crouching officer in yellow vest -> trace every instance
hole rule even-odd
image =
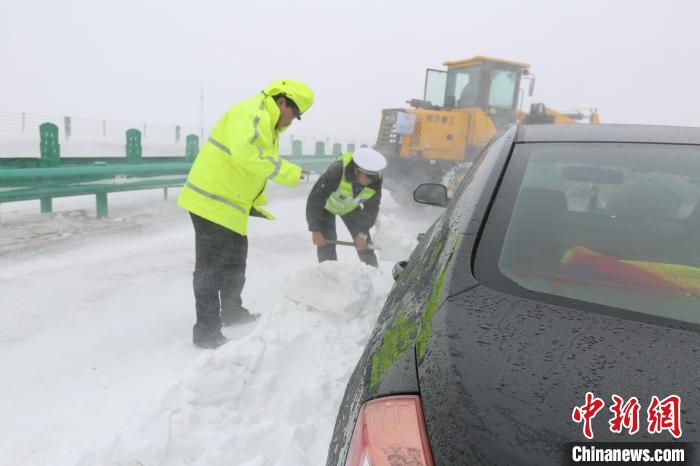
[[[218,121],[198,154],[178,199],[178,205],[189,211],[195,230],[195,265],[193,281],[197,320],[193,330],[193,343],[199,347],[214,348],[228,341],[221,332],[221,326],[255,320],[259,315],[252,314],[242,306],[241,293],[244,285],[247,254],[247,227],[249,216],[275,219],[260,206],[266,204],[265,189],[268,180],[287,186],[296,186],[302,175],[302,168],[281,158],[278,151],[278,135],[312,106],[314,98],[313,92],[306,84],[291,80],[280,80],[269,85],[264,91],[233,106]]]
[[[308,228],[312,233],[312,243],[317,246],[317,255],[319,262],[330,260],[338,260],[334,242],[337,238],[335,216],[340,216],[352,236],[360,261],[377,268],[378,264],[375,253],[369,246],[371,239],[369,231],[376,221],[380,205],[382,181],[381,171],[386,167],[386,159],[377,151],[367,148],[361,148],[353,153],[343,153],[336,162],[332,163],[316,182],[307,200],[306,213]]]

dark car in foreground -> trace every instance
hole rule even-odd
[[[417,201],[447,205],[445,212],[423,236],[394,285],[363,354],[349,382],[337,418],[326,465],[381,465],[558,464],[568,461],[592,442],[623,442],[646,448],[663,443],[686,448],[700,437],[700,128],[613,125],[511,126],[495,137],[473,164],[454,197],[447,203],[444,186],[423,184],[414,194]],[[692,455],[688,449],[673,454]]]

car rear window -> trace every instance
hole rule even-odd
[[[516,145],[503,185],[512,193],[510,214],[498,261],[499,273],[527,290],[700,324],[700,148],[696,146],[606,143],[543,143]]]

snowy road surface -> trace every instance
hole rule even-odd
[[[258,323],[223,329],[232,341],[215,351],[197,349],[190,343],[195,310],[191,288],[194,248],[193,230],[187,214],[175,206],[175,192],[163,203],[161,190],[110,195],[110,220],[94,219],[94,196],[54,200],[55,215],[38,215],[38,201],[2,205],[0,232],[0,290],[2,314],[0,325],[0,465],[323,465],[342,393],[393,281],[390,272],[393,262],[409,256],[416,234],[426,228],[440,211],[427,209],[405,212],[385,197],[376,241],[384,246],[379,271],[359,263],[352,248],[339,249],[340,262],[317,264],[304,219],[305,198],[311,184],[292,189],[272,187],[270,209],[279,219],[274,222],[251,220],[247,282],[243,296],[245,305],[262,316]],[[349,235],[339,223],[340,238],[349,239]]]

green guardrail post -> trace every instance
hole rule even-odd
[[[323,141],[318,141],[317,143],[316,141],[315,151],[315,155],[317,156],[321,156],[325,155],[325,145]]]
[[[39,166],[43,168],[56,167],[60,165],[60,148],[58,136],[59,129],[55,124],[49,123],[43,123],[40,127],[40,154],[41,154]]]
[[[52,198],[41,198],[40,201],[40,209],[41,213],[51,213],[52,211]]]
[[[126,138],[127,142],[126,147],[126,157],[127,163],[137,163],[141,162],[142,158],[141,131],[132,128],[126,131]]]
[[[60,164],[60,146],[58,137],[59,129],[55,124],[49,123],[43,123],[40,127],[40,157],[39,166],[43,168],[58,167]],[[40,198],[40,209],[41,213],[52,213],[52,197]]]
[[[195,159],[199,151],[199,138],[196,134],[191,134],[186,137],[186,162],[194,162]]]
[[[96,194],[96,212],[97,218],[104,218],[108,217],[108,208],[107,193],[103,192]]]
[[[353,153],[355,150],[355,144],[353,143],[349,143],[347,146],[347,152]]]
[[[70,139],[72,131],[71,126],[71,117],[69,116],[64,116],[64,134],[66,139]]]
[[[339,143],[334,143],[332,149],[332,155],[335,156],[339,156],[342,152],[342,145]]]
[[[300,140],[293,140],[292,143],[292,156],[301,156],[302,154],[302,141]]]
[[[175,142],[179,142],[180,140],[181,134],[181,130],[180,125],[176,125],[175,130]]]

